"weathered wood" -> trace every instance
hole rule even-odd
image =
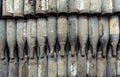
[[[107,77],[116,77],[116,57],[113,57],[112,54],[112,47],[109,47],[107,58],[107,72],[106,70]]]
[[[78,23],[78,33],[80,45],[81,47],[80,52],[81,50],[81,55],[83,56],[87,53],[85,51],[88,38],[88,17],[86,16],[79,16],[78,21],[79,25]]]
[[[100,15],[99,20],[99,39],[102,49],[103,54],[102,52],[103,56],[106,56],[107,52],[107,46],[109,39],[109,24],[108,17],[107,16],[103,16],[101,17]]]
[[[36,25],[37,27],[36,20],[34,19],[27,19],[27,38],[28,50],[28,54],[29,58],[34,58],[36,54],[35,54],[36,40],[37,36]]]
[[[97,57],[97,77],[106,77],[107,76],[106,73],[106,57],[103,57],[102,51],[99,47],[99,49]]]
[[[68,3],[67,5],[68,1],[69,0],[57,0],[57,9],[58,13],[67,13],[68,11]]]
[[[49,18],[48,16],[47,27],[47,37],[48,35],[47,39],[48,37],[48,41],[50,48],[50,49],[49,53],[50,51],[49,55],[53,56],[54,54],[54,47],[56,40],[57,35],[57,31],[56,28],[57,30],[56,24],[57,26],[57,22],[56,17],[52,16],[50,16]]]
[[[90,11],[92,14],[95,13],[101,13],[101,0],[90,0]]]
[[[113,0],[101,0],[102,4],[102,14],[106,14],[113,13]]]
[[[34,15],[35,11],[35,0],[24,0],[24,15]]]
[[[28,66],[28,77],[38,77],[38,67],[36,58],[32,59],[29,59]]]
[[[113,8],[114,6],[113,11],[118,13],[119,11],[120,13],[120,0],[113,0]]]
[[[57,11],[57,0],[49,0],[45,1],[47,2],[47,13],[56,13]]]
[[[79,6],[80,6],[79,2],[80,4],[79,0],[69,0],[68,3],[69,14],[70,13],[78,13],[80,9]]]
[[[99,38],[98,27],[98,23],[99,25],[98,21],[98,17],[96,16],[90,16],[89,19],[89,36],[90,44],[92,47],[92,48],[93,53],[92,51],[93,55],[94,56],[96,57],[97,51],[97,46]]]
[[[14,13],[13,7],[14,5],[13,4],[14,0],[2,0],[3,7],[2,8],[2,16],[13,16],[13,11]]]
[[[44,49],[46,44],[47,32],[47,22],[46,18],[38,18],[37,21],[37,40],[39,47],[38,45],[39,49],[39,53],[40,53],[39,57],[43,58],[45,54],[45,50]]]
[[[14,11],[13,16],[22,17],[23,17],[24,11],[24,0],[14,0]]]
[[[78,29],[78,23],[77,16],[73,15],[72,15],[68,17],[68,37],[71,47],[70,55],[71,53],[71,55],[75,55],[76,54],[75,50],[75,46],[77,41],[78,32],[77,27]]]
[[[22,19],[18,19],[17,22],[17,31],[16,36],[17,34],[17,39],[18,51],[19,49],[18,54],[20,59],[23,59],[25,55],[25,49],[26,41],[27,37],[26,39],[27,35],[26,36],[27,32],[26,34],[27,30],[27,27],[26,20]]]
[[[15,58],[15,53],[16,39],[16,21],[13,19],[8,19],[6,23],[7,25],[6,24],[7,30],[7,42],[9,49],[9,57],[11,58]]]
[[[4,59],[5,57],[5,53],[6,41],[6,28],[5,25],[6,27],[5,20],[1,19],[0,19],[0,59]]]
[[[113,54],[113,56],[116,56],[117,55],[116,51],[117,53],[116,48],[117,50],[117,46],[119,39],[119,30],[120,32],[119,25],[119,17],[117,16],[111,16],[110,19],[110,24],[109,22],[110,26],[110,42],[112,46]]]
[[[88,77],[96,77],[97,75],[97,70],[96,57],[93,57],[92,53],[91,48],[88,50],[87,57],[87,73]]]
[[[79,0],[80,2],[79,1],[80,4],[79,9],[80,13],[90,13],[90,0]]]
[[[36,14],[45,14],[47,10],[47,6],[48,8],[47,4],[47,0],[36,0],[36,9],[35,7]]]
[[[17,58],[13,59],[10,59],[9,64],[9,77],[18,77],[18,62]]]

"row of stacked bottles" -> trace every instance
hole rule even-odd
[[[120,0],[0,0],[0,77],[120,77],[120,43],[119,39],[120,31],[120,20],[119,16],[120,10]]]
[[[46,18],[43,17],[35,19],[0,19],[0,52],[0,77],[54,77],[67,77],[65,76],[72,77],[87,77],[85,76],[92,77],[113,77],[120,76],[120,70],[119,72],[120,64],[120,54],[119,33],[119,18],[117,15],[111,16],[89,16],[83,15],[79,16],[73,15],[68,16],[63,15],[59,16],[50,16]]]

